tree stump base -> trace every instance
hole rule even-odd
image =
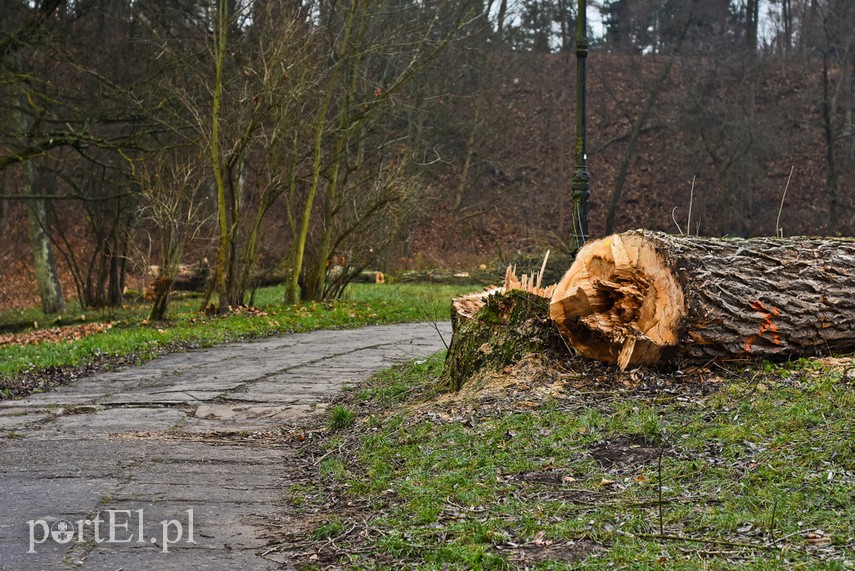
[[[518,362],[528,354],[554,355],[559,358],[566,358],[568,354],[567,346],[549,316],[549,300],[539,295],[521,290],[503,292],[495,289],[493,293],[481,294],[482,305],[473,315],[463,317],[453,311],[453,334],[441,379],[444,387],[452,391],[458,391],[465,384],[482,373],[499,371]]]

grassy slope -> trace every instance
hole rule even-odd
[[[77,340],[57,343],[40,343],[32,345],[8,345],[0,347],[0,392],[3,388],[3,376],[7,379],[21,373],[42,370],[51,367],[80,367],[95,360],[131,356],[136,359],[146,359],[171,348],[206,346],[222,342],[294,331],[304,331],[326,328],[353,327],[370,324],[447,319],[451,296],[479,288],[472,286],[394,285],[369,285],[355,284],[350,290],[346,300],[324,304],[313,303],[293,306],[282,305],[283,288],[266,288],[258,292],[256,304],[264,313],[247,312],[221,317],[207,317],[197,312],[198,300],[177,301],[171,307],[169,323],[148,324],[145,319],[149,309],[147,305],[133,305],[120,310],[86,315],[86,321],[114,321],[113,329]],[[30,323],[51,324],[39,310],[9,311],[0,314],[0,324]],[[69,311],[60,322],[66,324],[81,323],[81,313]]]
[[[694,384],[667,377],[649,378],[633,389],[619,385],[563,388],[549,398],[536,399],[528,383],[478,403],[434,398],[433,385],[443,363],[440,356],[377,376],[367,387],[350,395],[347,405],[358,415],[351,428],[330,424],[320,444],[303,443],[311,467],[292,491],[297,521],[310,515],[314,524],[283,538],[282,550],[301,553],[303,567],[465,569],[852,569],[855,562],[853,486],[855,482],[853,359],[844,360],[844,370],[831,370],[817,360],[748,370],[717,383]]]

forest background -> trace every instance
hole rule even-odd
[[[574,250],[571,189],[575,128],[575,3],[570,0],[0,0],[0,307],[41,305],[46,312],[59,311],[69,297],[92,309],[122,305],[128,286],[166,297],[181,263],[206,265],[212,277],[205,297],[222,311],[249,302],[258,283],[283,282],[287,301],[320,300],[340,295],[349,279],[366,270],[493,267],[546,248]],[[855,3],[847,0],[616,0],[589,3],[588,118],[592,236],[638,227],[706,235],[851,235],[855,229]]]

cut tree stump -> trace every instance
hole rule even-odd
[[[452,320],[453,332],[441,379],[442,384],[447,390],[456,391],[480,375],[501,370],[517,363],[527,355],[534,354],[548,356],[568,355],[568,351],[564,341],[549,317],[549,299],[519,289],[506,292],[496,292],[486,297],[477,312],[471,318],[458,316]]]
[[[549,314],[562,334],[581,355],[617,364],[621,368],[661,364],[675,357],[706,360],[751,357],[773,358],[803,356],[855,350],[855,240],[840,238],[743,239],[678,236],[639,230],[612,236],[592,242],[583,247],[552,295]]]
[[[456,391],[479,374],[502,370],[507,366],[515,364],[528,354],[549,355],[567,355],[567,349],[564,341],[549,317],[549,301],[554,286],[542,288],[538,275],[517,277],[509,266],[503,286],[456,298],[452,301],[452,337],[441,379],[447,389]]]

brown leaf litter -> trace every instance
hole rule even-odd
[[[108,322],[101,323],[88,323],[80,325],[58,327],[54,327],[47,329],[37,329],[24,333],[12,333],[0,335],[0,346],[13,345],[29,345],[41,343],[54,343],[78,340],[94,334],[108,330],[112,327],[112,323]]]

